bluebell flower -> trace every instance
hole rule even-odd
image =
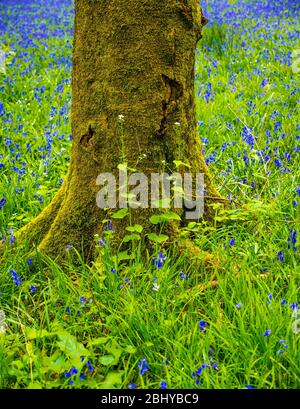
[[[130,383],[132,384],[129,384],[128,388],[131,389],[135,389],[136,388],[136,384],[134,383]]]
[[[29,287],[31,293],[34,293],[36,290],[36,286],[32,285]]]
[[[284,299],[281,300],[281,305],[283,305],[283,306],[287,304],[287,301]]]
[[[73,366],[70,371],[71,372],[69,372],[71,376],[76,375],[78,373],[78,369],[74,366]]]
[[[288,244],[288,249],[292,248],[291,247],[296,251],[297,234],[296,230],[292,229],[293,230],[290,230],[289,236],[287,240]]]
[[[235,244],[235,240],[236,239],[232,238],[229,240],[229,244],[230,246],[234,246]]]
[[[11,274],[14,282],[17,287],[21,284],[22,280],[18,275],[16,271],[11,269],[11,270],[8,271],[11,273]]]
[[[269,329],[265,331],[263,335],[266,336],[270,336],[271,332],[271,330]]]
[[[162,268],[163,265],[167,258],[162,252],[159,252],[157,257],[154,258],[154,263],[157,268]]]
[[[277,255],[279,260],[283,262],[284,260],[283,252],[282,251],[278,251]]]
[[[101,238],[98,240],[98,244],[103,247],[104,245],[105,247],[106,242],[104,238]]]
[[[239,310],[242,308],[242,304],[241,303],[237,303],[236,305],[235,303],[235,307]]]
[[[160,384],[160,389],[167,389],[167,385],[165,381],[161,381]]]
[[[168,356],[165,360],[165,365],[167,366],[171,365],[170,364]]]
[[[185,280],[189,280],[189,277],[185,274],[182,272],[179,273],[180,278],[184,279]]]
[[[251,385],[246,385],[246,389],[256,389]]]
[[[0,211],[4,205],[5,205],[6,201],[5,197],[4,199],[3,197],[0,201]]]
[[[200,326],[198,327],[202,330],[201,331],[205,332],[206,330],[205,326],[206,328],[207,324],[207,321],[206,323],[203,319],[202,321],[200,321],[198,325]]]
[[[27,266],[29,266],[33,263],[33,259],[31,258],[30,257],[27,261]]]
[[[144,375],[146,371],[150,370],[149,366],[148,366],[145,357],[144,360],[143,358],[139,364],[138,363],[139,373],[140,375]]]

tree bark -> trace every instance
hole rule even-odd
[[[206,21],[197,0],[75,0],[75,28],[73,52],[73,73],[72,126],[73,140],[70,169],[66,181],[52,204],[20,232],[34,242],[40,241],[39,249],[54,258],[63,254],[67,245],[72,245],[83,251],[87,259],[94,259],[94,234],[101,234],[103,227],[102,220],[107,218],[107,213],[97,207],[96,198],[99,188],[96,184],[97,176],[105,171],[118,175],[118,164],[127,162],[129,166],[145,174],[159,173],[163,167],[170,174],[176,171],[173,160],[180,160],[190,165],[189,172],[204,173],[206,186],[205,219],[210,221],[213,216],[210,204],[215,201],[224,202],[212,184],[203,156],[196,127],[194,103],[194,80],[195,48],[201,36],[201,30]],[[132,213],[132,222],[147,226],[151,210],[135,209]],[[124,231],[124,220],[119,220],[114,225],[119,241]],[[121,122],[120,115],[125,116]]]

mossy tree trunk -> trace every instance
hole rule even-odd
[[[97,207],[96,198],[99,188],[96,184],[97,175],[106,171],[118,175],[118,164],[126,162],[130,166],[145,174],[160,172],[163,163],[168,174],[176,170],[173,160],[181,160],[190,164],[192,173],[204,173],[206,186],[205,217],[211,219],[210,203],[216,200],[222,201],[214,187],[208,174],[196,129],[194,102],[194,72],[196,44],[201,37],[201,29],[205,22],[198,0],[75,0],[75,28],[73,58],[73,77],[72,124],[73,142],[70,169],[62,188],[51,205],[44,210],[39,217],[23,228],[21,234],[40,244],[40,250],[54,257],[63,253],[66,246],[71,245],[83,250],[87,258],[93,259],[94,235],[103,231],[102,219],[108,218],[106,212]],[[132,223],[145,224],[151,210],[139,209],[132,212]],[[118,221],[114,227],[117,232],[123,232],[124,221]],[[120,115],[125,116],[121,125]]]

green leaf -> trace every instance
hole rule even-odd
[[[113,213],[111,217],[115,219],[121,219],[125,218],[128,214],[129,213],[128,208],[123,208],[119,210],[118,211]]]
[[[89,341],[89,345],[93,345],[96,346],[106,344],[110,339],[110,337],[100,337],[98,338],[92,339]]]
[[[141,240],[141,237],[137,234],[133,234],[129,235],[125,235],[123,239],[124,243],[126,243],[130,241],[139,240]]]
[[[122,380],[124,373],[124,371],[110,371],[102,383],[99,384],[99,388],[102,389],[111,389],[115,388],[120,389],[122,385],[123,381]]]
[[[129,353],[130,354],[135,354],[137,351],[136,347],[132,346],[133,345],[129,345],[125,347],[125,352]]]
[[[116,258],[116,261],[129,260],[133,258],[135,256],[128,254],[128,252],[127,251],[123,251],[119,253],[118,254]]]
[[[143,229],[143,226],[138,224],[133,225],[135,226],[130,226],[126,227],[126,230],[133,233],[141,233]]]
[[[152,233],[148,234],[149,241],[150,240],[161,244],[162,243],[169,239],[169,236],[165,235],[162,234],[158,235],[154,233]]]
[[[53,335],[54,334],[51,334],[47,331],[43,329],[38,329],[26,327],[25,331],[26,333],[26,338],[29,340],[39,339],[42,338]]]
[[[99,358],[99,363],[105,366],[110,366],[114,365],[115,359],[116,358],[112,355],[104,355]]]
[[[182,165],[183,166],[190,168],[192,167],[190,165],[179,160],[174,160],[173,162],[177,168]]]
[[[177,213],[173,212],[170,211],[165,213],[154,215],[150,217],[150,222],[155,225],[160,223],[167,222],[171,221],[176,220],[180,221],[181,219],[179,215]]]
[[[123,348],[121,348],[117,342],[113,340],[110,344],[106,345],[105,350],[114,357],[114,359],[112,363],[112,365],[117,365],[119,362],[120,357],[123,352]]]
[[[58,335],[59,341],[57,341],[57,345],[60,349],[62,351],[68,356],[73,359],[78,360],[80,363],[80,357],[83,356],[88,356],[89,354],[88,350],[80,343],[77,341],[75,337],[67,333],[59,333]]]
[[[27,385],[27,389],[42,389],[43,387],[43,385],[38,382],[30,382],[28,386]]]

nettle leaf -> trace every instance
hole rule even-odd
[[[124,243],[126,243],[130,241],[139,240],[141,240],[141,237],[137,234],[133,234],[129,235],[125,235],[123,239]]]
[[[123,381],[122,380],[124,373],[124,371],[110,371],[102,383],[100,383],[99,388],[102,389],[120,389],[122,385]]]
[[[162,234],[158,235],[154,233],[152,233],[148,234],[149,241],[150,240],[161,244],[162,243],[169,239],[169,236]]]
[[[133,233],[141,233],[143,229],[143,226],[138,224],[133,225],[135,226],[130,226],[126,227],[126,230]]]
[[[88,356],[89,353],[87,349],[80,343],[79,343],[75,337],[67,333],[59,333],[58,335],[59,341],[57,341],[57,345],[60,349],[62,351],[69,357],[76,360],[80,361],[80,357],[83,356]]]
[[[119,210],[118,211],[113,213],[111,216],[112,218],[117,219],[121,219],[125,218],[128,214],[129,212],[128,208],[123,208]]]

